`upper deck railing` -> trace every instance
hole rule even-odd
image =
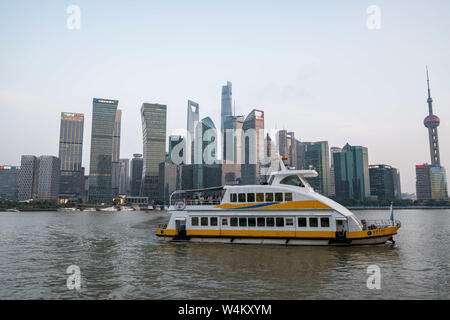
[[[370,230],[383,228],[401,226],[401,222],[398,220],[360,220],[363,225],[363,230]]]
[[[182,203],[186,206],[197,206],[218,205],[221,203],[221,199],[195,199],[191,200],[187,199],[171,199],[171,205],[177,205],[179,202],[180,204]]]

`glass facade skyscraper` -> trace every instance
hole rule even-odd
[[[103,203],[112,202],[112,172],[113,134],[115,123],[118,100],[113,100],[93,98],[93,104],[92,125],[91,144],[89,182],[89,194],[88,198],[90,202]]]
[[[39,168],[39,160],[36,156],[32,155],[21,155],[21,168],[19,173],[18,188],[18,197],[19,201],[22,201],[32,199],[37,199],[38,186]]]
[[[310,166],[318,172],[318,176],[313,178],[307,178],[308,181],[315,191],[320,193],[326,196],[330,196],[330,171],[329,152],[328,141],[320,141],[318,142],[303,142],[304,150],[304,169],[308,169]]]
[[[60,180],[60,158],[53,156],[39,156],[39,168],[38,189],[37,200],[58,200]]]
[[[0,165],[0,200],[18,200],[18,180],[20,169],[20,167],[14,166],[4,165]]]
[[[154,200],[159,198],[158,180],[159,176],[159,164],[165,161],[166,143],[167,108],[167,105],[144,103],[141,108],[141,113],[143,133],[143,155],[144,159],[143,166],[143,172],[141,192],[141,196],[149,197],[149,201]]]
[[[84,115],[77,113],[61,112],[59,149],[60,169],[61,171],[59,193],[60,198],[72,200],[81,199],[83,195],[84,185],[82,182],[84,175],[84,168],[82,168],[82,153],[83,143],[84,121]]]
[[[370,183],[368,163],[368,150],[366,147],[358,146],[351,146],[347,143],[342,150],[342,152],[337,152],[333,154],[335,179],[336,197],[338,200],[351,199],[356,199],[362,201],[366,200],[370,193]]]
[[[379,200],[388,200],[401,199],[400,179],[400,175],[399,170],[388,165],[380,164],[376,165],[369,165],[370,185],[370,190],[371,196],[375,196]]]
[[[224,124],[228,117],[232,115],[232,83],[228,81],[226,86],[222,86],[221,103],[221,125],[220,129],[223,134],[224,128]]]
[[[130,171],[131,178],[130,183],[130,190],[131,196],[139,196],[140,194],[143,170],[143,161],[142,154],[133,154],[133,159],[131,160]]]

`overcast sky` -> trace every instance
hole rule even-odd
[[[265,110],[265,127],[291,130],[302,141],[328,140],[330,145],[342,147],[346,143],[368,147],[370,164],[388,164],[401,169],[402,192],[415,192],[415,165],[430,161],[427,130],[422,123],[427,114],[425,65],[429,66],[435,114],[440,117],[439,137],[442,165],[450,169],[450,4],[448,0],[414,1],[247,1],[95,1],[0,1],[0,164],[20,165],[21,154],[58,155],[60,111],[85,113],[85,123],[83,156],[84,166],[89,166],[92,102],[93,97],[117,99],[122,110],[121,158],[131,158],[133,153],[142,152],[142,130],[139,110],[143,102],[163,103],[168,105],[168,135],[178,128],[185,128],[187,99],[200,103],[200,118],[210,116],[219,127],[221,86],[232,81],[237,114],[247,114],[253,107]],[[68,29],[68,5],[77,5],[81,9],[80,29]],[[366,22],[373,15],[366,13],[370,4],[380,7],[380,29],[369,29]]]

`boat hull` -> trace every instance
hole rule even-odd
[[[352,238],[347,237],[343,238],[303,238],[281,237],[259,237],[237,236],[200,236],[196,235],[186,236],[179,236],[176,230],[158,229],[157,235],[162,241],[175,242],[215,243],[232,244],[282,245],[285,246],[347,246],[370,245],[377,245],[386,243],[388,241],[392,240],[398,228],[394,227],[395,228],[386,228],[382,235],[376,235],[364,233],[365,236],[356,237],[356,235],[349,234]]]

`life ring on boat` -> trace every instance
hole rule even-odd
[[[368,235],[370,236],[372,233],[371,231],[368,231],[367,234]]]

